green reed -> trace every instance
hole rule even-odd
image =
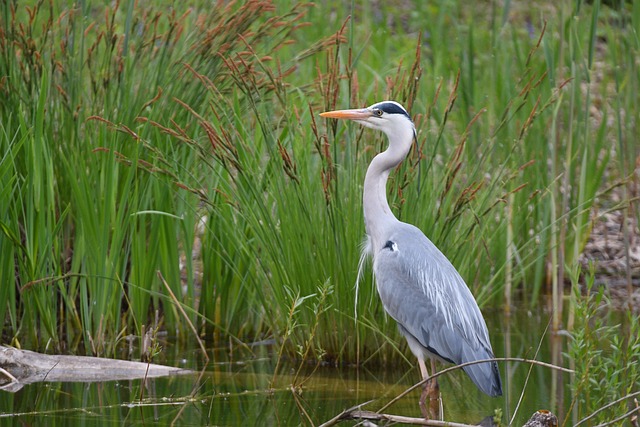
[[[0,280],[11,285],[0,288],[6,337],[34,348],[58,347],[98,354],[114,353],[124,335],[137,335],[160,313],[163,327],[182,338],[190,335],[175,304],[181,304],[192,322],[217,345],[238,345],[274,337],[283,357],[378,363],[399,356],[396,326],[385,318],[368,268],[356,294],[357,265],[364,232],[361,203],[362,180],[370,159],[387,144],[384,137],[350,124],[321,120],[317,114],[328,109],[361,106],[383,99],[397,99],[411,110],[419,138],[407,161],[391,174],[389,203],[401,219],[418,225],[452,260],[482,304],[514,305],[502,295],[520,293],[531,306],[538,302],[548,276],[561,285],[563,267],[575,265],[590,230],[592,209],[611,160],[606,147],[616,134],[622,174],[611,179],[631,188],[633,117],[637,68],[611,71],[624,49],[638,49],[626,28],[604,27],[613,53],[597,63],[596,35],[603,21],[601,8],[560,6],[559,18],[515,9],[459,10],[454,2],[416,5],[415,9],[366,6],[352,10],[335,3],[314,6],[257,1],[171,11],[129,2],[102,9],[67,9],[42,2],[28,8],[3,4],[1,113],[0,200]],[[590,112],[603,103],[611,106],[617,130],[604,118],[594,124]],[[594,77],[596,63],[603,68],[601,85],[583,86]],[[164,278],[178,300],[171,299],[160,277]],[[638,205],[627,194],[624,208]],[[612,81],[621,87],[612,94]]]

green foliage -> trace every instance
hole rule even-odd
[[[592,425],[618,419],[622,420],[629,411],[635,408],[632,397],[639,393],[638,386],[640,382],[640,318],[630,312],[623,313],[619,324],[611,318],[614,313],[602,313],[602,308],[606,305],[605,288],[601,286],[595,289],[594,269],[592,268],[587,278],[583,296],[577,286],[573,296],[576,300],[575,311],[576,323],[569,342],[568,356],[576,371],[571,385],[573,398],[574,415],[579,421],[587,418]]]
[[[4,337],[22,346],[102,354],[114,353],[122,336],[139,334],[161,313],[161,326],[183,340],[189,333],[159,276],[163,277],[202,334],[221,344],[275,338],[282,357],[361,363],[399,357],[396,327],[384,317],[370,274],[365,274],[356,298],[357,264],[364,232],[361,204],[362,181],[370,159],[387,144],[383,136],[353,125],[320,120],[318,112],[396,98],[414,114],[419,140],[409,159],[391,175],[390,202],[400,218],[420,226],[459,269],[482,304],[505,305],[504,286],[515,286],[535,306],[546,278],[575,262],[589,235],[591,210],[606,178],[626,186],[638,148],[632,144],[637,112],[637,65],[630,59],[625,70],[614,66],[625,51],[636,53],[638,46],[629,27],[600,26],[604,12],[597,7],[554,6],[544,20],[510,4],[488,10],[459,8],[456,2],[418,3],[413,9],[366,4],[350,10],[338,2],[309,5],[287,2],[251,1],[183,6],[145,5],[132,1],[101,7],[58,5],[40,2],[28,7],[3,2],[0,43],[0,273]],[[611,57],[598,57],[599,30],[606,33]],[[610,158],[611,142],[618,143],[618,159]]]

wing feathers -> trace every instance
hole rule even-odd
[[[372,248],[377,287],[385,309],[398,323],[401,331],[407,338],[411,348],[418,358],[430,354],[449,362],[457,364],[493,357],[486,325],[475,300],[463,280],[448,260],[420,230],[408,224],[402,225],[388,237],[382,248]],[[482,391],[492,396],[501,394],[500,380],[496,364],[483,363],[463,368]]]

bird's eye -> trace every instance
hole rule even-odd
[[[374,109],[373,112],[373,114],[377,117],[381,117],[383,113],[382,110],[378,109]]]

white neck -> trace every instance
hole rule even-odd
[[[392,134],[389,138],[389,147],[373,159],[367,171],[364,183],[363,204],[366,231],[371,241],[372,249],[374,253],[383,246],[388,237],[393,225],[399,222],[392,212],[387,201],[386,184],[390,171],[403,161],[408,153],[414,138],[413,128],[405,126],[401,132]]]

